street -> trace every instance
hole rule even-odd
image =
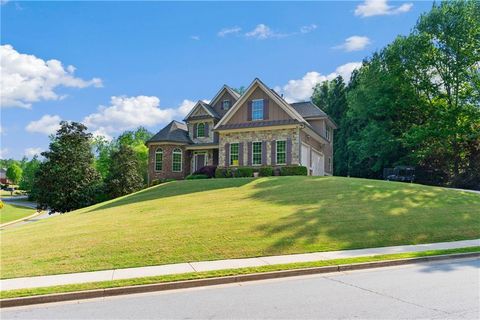
[[[98,299],[4,309],[0,312],[2,319],[155,319],[163,318],[190,319],[272,318],[297,319],[340,318],[410,319],[414,318],[433,319],[478,319],[480,315],[480,282],[479,278],[480,260],[476,259],[463,259],[357,271],[242,283],[227,285]]]

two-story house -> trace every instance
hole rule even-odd
[[[207,165],[214,165],[219,167],[266,166],[302,165],[307,167],[309,175],[331,175],[333,170],[333,130],[337,127],[326,113],[311,102],[288,103],[278,94],[256,78],[241,96],[225,84],[208,104],[199,100],[184,120],[185,124],[174,120],[161,130],[146,143],[149,149],[149,181],[167,178],[181,179]]]

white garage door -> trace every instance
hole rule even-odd
[[[301,164],[306,167],[307,167],[308,170],[310,170],[310,147],[303,144],[302,143],[301,150]]]
[[[321,153],[315,152],[317,151],[312,150],[312,174],[315,176],[323,176],[325,175],[324,168],[324,157]]]

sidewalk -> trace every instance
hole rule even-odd
[[[196,262],[144,267],[130,268],[78,273],[43,276],[19,278],[0,280],[0,291],[9,290],[51,286],[83,283],[115,280],[186,273],[194,272],[251,267],[291,263],[316,261],[377,255],[416,252],[432,250],[452,249],[476,246],[480,246],[480,239],[416,245],[397,246],[363,249],[323,252],[263,257]]]

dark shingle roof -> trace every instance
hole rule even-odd
[[[327,114],[322,110],[311,102],[307,101],[305,102],[290,103],[290,104],[303,118],[316,117],[327,117]]]
[[[201,104],[214,115],[214,117],[219,119],[220,117],[220,115],[215,111],[213,107],[206,103],[202,101]]]
[[[213,107],[206,103],[200,100],[196,103],[199,104],[207,110],[214,118],[219,119],[222,117],[215,111]],[[185,121],[191,119],[204,119],[211,118],[211,116],[203,115],[197,116],[189,115],[191,116],[186,115],[188,116],[183,120]],[[191,109],[193,110],[189,113],[191,114],[192,113],[194,109]]]
[[[169,142],[188,143],[188,144],[192,143],[191,139],[189,138],[187,126],[183,123],[174,120],[174,121],[170,122],[167,126],[162,129],[150,139],[146,142]]]
[[[262,121],[258,121],[243,123],[237,123],[222,125],[218,128],[219,130],[226,129],[250,128],[269,126],[282,125],[294,124],[299,123],[297,120],[293,119],[287,119],[285,120],[280,120]]]

